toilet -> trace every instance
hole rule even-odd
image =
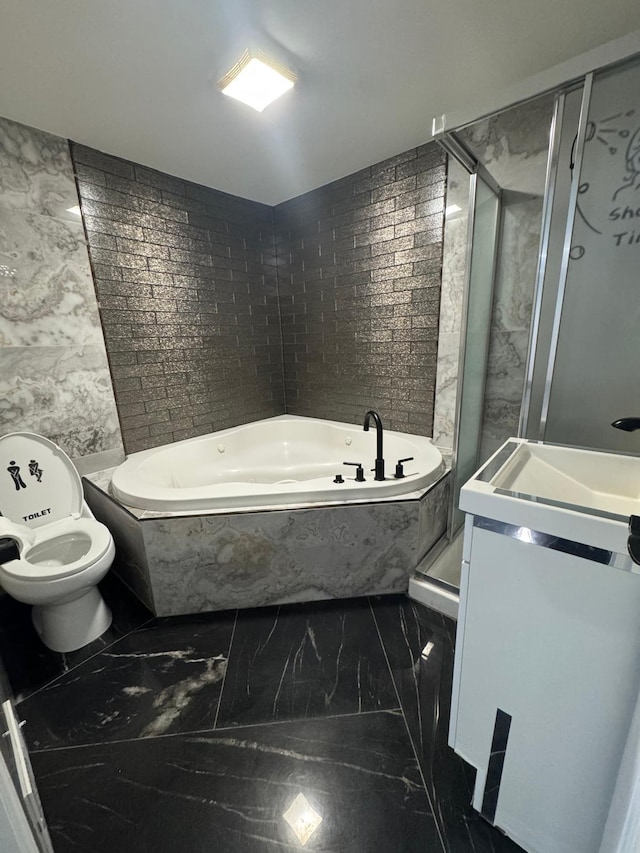
[[[80,477],[71,460],[55,443],[35,433],[17,432],[0,437],[0,539],[9,538],[17,545],[20,557],[0,564],[0,584],[10,596],[32,606],[32,621],[43,643],[55,652],[68,652],[81,648],[101,636],[111,624],[112,616],[97,587],[98,582],[106,575],[114,559],[115,547],[109,530],[94,518],[84,499]]]

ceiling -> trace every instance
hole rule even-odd
[[[640,28],[640,5],[637,0],[534,0],[389,0],[385,3],[371,0],[155,0],[3,0],[0,15],[0,114],[105,151],[219,189],[272,205],[429,140],[431,117],[477,104],[487,95],[597,46]],[[293,69],[300,77],[295,88],[260,114],[220,94],[215,85],[246,47],[260,48]]]

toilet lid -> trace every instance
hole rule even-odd
[[[13,522],[35,528],[73,515],[80,516],[83,506],[83,492],[80,477],[69,457],[53,442],[42,436],[32,433],[20,432],[0,436],[0,513]]]

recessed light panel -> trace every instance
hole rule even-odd
[[[248,105],[259,112],[287,91],[293,87],[296,78],[291,72],[261,54],[252,55],[246,50],[240,60],[218,84],[219,88],[223,93]]]

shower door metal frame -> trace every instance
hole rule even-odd
[[[581,107],[576,140],[575,156],[572,174],[559,280],[552,330],[550,347],[545,379],[540,421],[538,428],[538,440],[544,441],[551,394],[551,390],[559,340],[559,336],[569,265],[572,238],[583,158],[594,73],[591,72],[585,76]]]
[[[528,429],[533,386],[534,370],[537,352],[543,296],[551,231],[551,223],[559,164],[561,132],[565,108],[565,92],[556,97],[550,131],[550,140],[545,181],[543,215],[535,285],[526,362],[526,372],[519,418],[518,437],[526,437]]]
[[[458,354],[458,366],[451,469],[452,483],[451,497],[449,502],[445,540],[450,542],[461,525],[454,530],[455,501],[454,474],[457,468],[461,416],[463,397],[463,387],[462,376],[465,363],[472,262],[474,243],[474,230],[476,219],[477,182],[479,177],[497,197],[498,204],[497,219],[497,231],[493,249],[491,281],[491,298],[495,287],[496,262],[499,254],[500,232],[500,225],[502,213],[501,198],[501,188],[486,169],[472,154],[453,131],[438,140],[442,148],[462,166],[469,175],[469,195],[464,285],[460,329],[460,340]],[[485,364],[487,359],[490,342],[490,329],[485,352]],[[483,401],[486,384],[486,370],[485,368],[483,391],[481,397]],[[458,589],[441,582],[448,588]],[[479,455],[479,444],[475,462]]]

